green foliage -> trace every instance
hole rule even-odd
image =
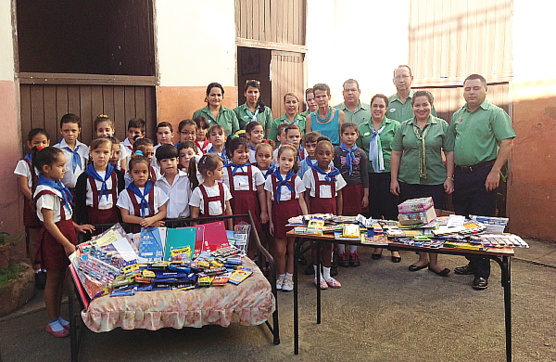
[[[25,270],[25,267],[19,264],[13,264],[8,267],[8,268],[0,270],[0,287],[2,287],[6,285],[12,280],[17,278],[21,272]]]

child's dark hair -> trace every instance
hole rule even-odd
[[[245,132],[250,134],[257,126],[261,126],[263,128],[263,132],[264,132],[264,128],[261,123],[260,123],[257,121],[250,121],[245,127]]]
[[[156,151],[156,158],[159,162],[160,161],[165,159],[178,158],[179,154],[178,155],[178,150],[174,145],[168,144],[164,144],[159,146]]]
[[[61,117],[60,124],[60,128],[62,128],[63,124],[70,123],[76,123],[80,129],[81,127],[81,122],[80,117],[72,113],[68,113]]]
[[[224,127],[222,125],[218,124],[214,124],[209,128],[208,133],[208,134],[210,138],[210,134],[217,130],[221,132],[225,137],[226,135],[226,131]]]
[[[215,171],[219,166],[224,164],[223,159],[218,155],[214,153],[207,153],[201,157],[197,164],[193,158],[190,163],[188,173],[189,178],[192,189],[199,185],[199,181],[197,178],[197,169],[205,180],[209,171]]]
[[[283,122],[284,123],[280,123],[277,128],[277,134],[281,136],[284,132],[285,130],[290,124]]]
[[[120,140],[116,137],[114,136],[113,136],[109,137],[109,138],[113,145],[118,145],[120,144]]]
[[[190,119],[186,119],[181,121],[178,126],[178,132],[181,132],[183,128],[187,125],[190,125],[195,127],[196,130],[198,128],[197,123]]]
[[[91,141],[91,142],[89,146],[89,150],[92,151],[104,144],[109,144],[110,149],[112,146],[112,140],[111,142],[110,138],[106,138],[100,137],[102,138],[97,138]]]
[[[134,150],[135,151],[139,149],[139,147],[144,146],[150,146],[148,145],[154,146],[154,144],[152,140],[148,138],[144,137],[139,137],[141,138],[136,138],[136,139],[133,146]]]
[[[129,120],[128,123],[127,129],[129,130],[131,128],[137,128],[141,130],[141,132],[145,132],[146,123],[143,119],[139,118],[133,118]]]
[[[315,152],[319,149],[323,147],[330,147],[330,148],[333,152],[334,148],[329,138],[325,136],[319,136],[317,140],[317,145],[315,149]]]
[[[164,127],[168,127],[170,130],[170,132],[173,132],[173,127],[171,123],[167,122],[161,122],[157,124],[157,131],[158,129],[159,128]]]
[[[249,87],[253,87],[258,89],[259,91],[259,96],[256,107],[259,108],[259,113],[261,113],[265,111],[265,105],[260,95],[260,82],[256,80],[247,80],[245,84],[244,91],[245,93]]]
[[[285,150],[290,150],[293,152],[294,156],[294,163],[293,167],[292,167],[295,173],[297,173],[299,167],[298,162],[299,156],[298,151],[296,147],[289,144],[284,144],[286,145],[281,145],[281,146],[278,150],[277,158],[277,162],[279,162],[280,156]]]
[[[150,162],[147,157],[139,155],[134,155],[136,156],[132,157],[129,163],[129,172],[131,173],[132,170],[135,165],[140,163],[144,163],[146,164],[148,169],[150,170]],[[150,178],[150,171],[149,173],[149,180]]]
[[[308,132],[303,138],[303,144],[305,147],[307,143],[313,143],[318,142],[319,137],[321,137],[321,135],[320,133],[316,131],[311,131],[313,132]]]
[[[109,124],[109,125],[115,133],[115,126],[113,120],[107,115],[103,114],[99,114],[94,121],[94,130],[96,133],[97,128],[100,123],[105,122]]]
[[[34,146],[34,151],[32,157],[33,161],[32,162],[34,167],[41,173],[43,172],[43,167],[46,165],[50,166],[57,161],[58,157],[63,154],[62,150],[54,147],[47,147],[39,150]]]
[[[300,133],[301,135],[301,130],[299,126],[296,124],[290,124],[286,126],[284,130],[285,135],[287,136],[287,132],[290,130],[298,130]]]
[[[47,140],[51,140],[50,139],[49,135],[45,129],[41,128],[35,128],[31,130],[30,130],[28,134],[27,140],[30,142],[32,142],[33,138],[38,135],[41,134],[45,136],[46,136]]]
[[[249,150],[249,143],[244,133],[240,135],[232,135],[226,140],[225,147],[227,157],[231,160],[233,154],[235,150],[239,148],[240,146],[244,146],[245,150]]]
[[[274,141],[269,139],[270,140],[264,140],[260,143],[258,144],[256,148],[256,151],[257,153],[259,148],[269,147],[271,150],[271,152],[274,151],[276,145]]]
[[[192,148],[195,152],[196,153],[198,153],[198,148],[196,144],[192,141],[180,141],[177,147],[178,154],[182,149]]]
[[[207,129],[211,126],[210,125],[206,117],[202,116],[198,116],[193,119],[193,120],[196,124],[198,129]]]
[[[349,128],[353,128],[357,134],[359,132],[357,123],[352,122],[346,122],[342,124],[340,131],[341,134],[345,132],[345,130]]]

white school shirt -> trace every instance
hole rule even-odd
[[[313,175],[313,171],[311,168],[303,175],[303,182],[307,190],[310,190],[310,196],[315,198],[315,181]],[[330,184],[325,184],[320,186],[320,198],[332,198],[331,189]],[[336,179],[335,185],[336,191],[340,190],[346,186],[347,184],[341,174],[334,176]],[[319,180],[324,181],[325,179],[325,175],[317,173]],[[337,191],[336,193],[333,197],[337,196]]]
[[[250,148],[252,147],[249,147],[249,162],[252,163],[256,163],[256,149],[254,150]]]
[[[159,208],[164,205],[168,201],[168,197],[164,191],[158,187],[154,185],[154,211],[152,214],[147,208],[145,211],[145,217],[151,216],[156,214],[159,212]],[[126,189],[120,193],[116,206],[120,207],[119,208],[128,210],[130,215],[137,216],[142,216],[140,215],[135,215],[135,211],[129,193]],[[133,195],[139,205],[140,203],[140,198],[135,194]],[[144,192],[144,188],[139,188],[140,192]],[[149,195],[147,195],[146,200],[149,201]]]
[[[155,169],[159,169],[159,166],[157,162],[156,153],[157,149],[162,145],[160,143],[155,146],[154,147],[154,154],[152,162],[151,163],[151,167],[152,165]]]
[[[236,191],[240,191],[249,190],[249,181],[247,175],[237,175],[233,176],[234,187]],[[252,170],[252,181],[253,187],[252,191],[257,191],[257,186],[262,185],[266,182],[261,171],[255,166],[251,166]],[[233,170],[235,166],[224,167],[224,172],[223,180],[224,184],[230,188],[230,182],[229,178],[228,169]],[[238,172],[247,172],[247,165],[245,165],[236,171]]]
[[[279,166],[278,161],[278,150],[280,149],[281,145],[280,146],[276,148],[273,152],[273,157],[272,164],[276,166],[277,167]]]
[[[38,185],[34,193],[33,198],[40,192],[45,190],[52,191],[56,195],[48,194],[43,195],[37,199],[36,204],[36,210],[37,216],[41,222],[44,222],[44,218],[41,210],[44,209],[53,210],[53,222],[56,223],[61,221],[61,207],[65,207],[65,220],[72,219],[73,211],[70,206],[63,206],[63,201],[61,193],[57,190],[51,187],[44,185]]]
[[[204,199],[202,193],[198,185],[193,192],[189,204],[190,206],[199,207],[200,209],[200,214],[206,214],[204,207]],[[226,206],[222,205],[220,201],[210,201],[208,205],[209,205],[209,211],[208,215],[221,215],[223,210],[225,211]],[[212,187],[205,187],[206,192],[208,197],[220,196],[219,190],[219,186],[218,184]],[[231,192],[226,184],[223,184],[224,198],[224,202],[231,200],[232,198]]]
[[[69,147],[64,139],[63,139],[53,146],[62,150],[66,157],[66,171],[61,181],[66,187],[71,189],[75,188],[76,183],[77,179],[87,166],[87,162],[89,155],[89,150],[88,146],[81,142],[76,139],[76,148],[80,147],[76,150],[81,157],[81,167],[77,166],[75,172],[73,172],[73,154],[64,148]]]
[[[126,188],[134,181],[129,173],[129,169],[127,169],[124,175],[125,188]],[[161,176],[161,174],[159,168],[154,168],[156,179],[157,181]],[[149,169],[149,173],[150,175],[150,171]]]
[[[113,200],[111,191],[114,186],[112,182],[112,176],[106,181],[106,185],[108,190],[108,199],[105,194],[101,198],[98,203],[98,209],[103,210],[111,209],[117,200]],[[93,198],[93,194],[91,185],[90,181],[90,177],[87,177],[86,190],[86,206],[93,207],[94,203]],[[100,192],[103,183],[95,179],[94,180],[95,184],[98,191]],[[97,172],[100,177],[104,179],[106,171]],[[117,176],[116,171],[113,171],[116,179],[117,181]],[[116,190],[116,194],[119,192]]]
[[[130,153],[130,155],[133,151],[133,144],[132,146],[130,139],[126,137],[120,144],[125,146]]]
[[[209,141],[205,147],[202,147],[202,146],[204,143],[204,141],[200,142],[195,141],[196,144],[199,151],[199,155],[201,155],[201,156],[206,153],[212,148],[212,143],[210,142]]]
[[[126,167],[126,169],[130,159],[132,152],[127,146],[122,143],[120,143],[120,151],[121,149],[120,157],[118,161],[118,166],[121,166],[123,160]]]
[[[295,199],[299,199],[299,194],[302,194],[306,190],[305,186],[301,177],[297,176],[295,179],[294,185],[295,195]],[[266,179],[264,189],[271,194],[271,200],[275,201],[275,194],[274,196],[275,191],[273,185],[272,178],[272,174]],[[291,200],[291,193],[290,189],[286,186],[282,186],[280,190],[280,201],[287,201]],[[287,175],[281,174],[281,175],[284,180]]]
[[[29,189],[32,189],[32,181],[33,174],[32,176],[31,170],[28,164],[25,160],[19,160],[14,171],[14,174],[20,176],[26,177],[28,181],[28,185]],[[38,175],[38,171],[35,167],[35,175]]]
[[[174,179],[172,185],[170,185],[166,178],[162,176],[158,179],[155,187],[159,187],[168,196],[169,200],[167,206],[167,218],[184,218],[190,215],[189,201],[192,193],[190,185],[190,181],[188,175],[184,172],[180,170]]]

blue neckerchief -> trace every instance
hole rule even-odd
[[[73,150],[68,146],[64,148],[67,151],[71,153],[72,153],[72,167],[73,173],[75,173],[77,166],[82,167],[81,157],[79,153],[78,152],[80,146],[79,145],[75,147],[75,150]]]
[[[91,163],[85,168],[85,173],[90,176],[94,179],[100,181],[102,184],[99,194],[98,202],[99,200],[99,203],[103,195],[105,195],[108,201],[109,194],[106,182],[110,177],[115,167],[108,163],[104,180],[95,169],[93,163]],[[117,185],[112,185],[113,188]]]
[[[295,191],[288,181],[290,181],[294,175],[295,174],[293,168],[288,172],[285,178],[286,179],[283,179],[279,168],[277,168],[273,173],[273,174],[276,178],[278,182],[275,192],[275,200],[279,203],[280,203],[281,193],[281,188],[282,186],[286,186],[291,192],[295,194]]]
[[[304,149],[302,145],[300,143],[298,153],[298,160],[299,162],[303,161],[304,157],[303,159],[302,155],[304,151]]]
[[[335,176],[340,174],[339,170],[335,167],[331,167],[331,169],[328,173],[323,170],[318,166],[318,162],[312,163],[309,162],[309,166],[320,174],[325,175],[325,181],[329,184],[332,180],[336,182],[337,180]]]
[[[31,164],[32,164],[32,155],[33,154],[29,153],[25,155],[24,158],[25,159]]]
[[[264,175],[265,179],[274,172],[277,168],[275,165],[271,164],[270,165],[268,171],[267,169]]]
[[[66,206],[71,211],[71,203],[73,202],[73,198],[70,190],[63,185],[60,180],[56,179],[55,181],[50,180],[45,175],[39,174],[37,181],[37,186],[44,185],[52,188],[60,192],[62,196],[63,202],[63,206]]]
[[[227,160],[226,151],[224,148],[223,150],[220,154],[215,150],[213,145],[211,148],[206,152],[209,153],[215,153],[219,155],[224,161],[225,164]]]
[[[354,152],[357,148],[357,145],[353,144],[355,145],[350,149],[347,148],[343,142],[342,144],[340,144],[339,148],[347,152],[346,157],[347,164],[349,169],[348,175],[351,176],[353,171],[353,164],[354,164],[356,160]]]
[[[250,144],[249,145],[250,150],[256,151],[256,147],[255,147]]]
[[[240,165],[239,165],[232,163],[228,163],[223,166],[225,167],[233,167],[232,172],[232,176],[235,176],[235,173],[239,170],[243,171],[242,170],[242,168],[245,166],[249,166],[250,164],[251,163],[247,163]]]
[[[128,189],[132,191],[133,193],[139,197],[140,197],[140,205],[139,203],[141,214],[141,218],[145,218],[145,214],[144,209],[148,209],[151,215],[153,212],[146,198],[149,193],[152,189],[153,185],[151,181],[147,181],[143,193],[141,191],[135,184],[133,181],[128,187]],[[154,199],[153,201],[153,206],[154,204]]]

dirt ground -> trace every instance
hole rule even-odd
[[[471,288],[472,276],[449,275],[443,279],[429,271],[409,272],[406,268],[418,258],[413,252],[402,252],[403,261],[399,264],[391,263],[388,250],[380,260],[370,260],[371,248],[361,248],[362,267],[341,269],[337,278],[344,285],[341,289],[323,291],[323,323],[316,325],[315,292],[311,276],[300,275],[300,354],[293,354],[293,293],[279,292],[278,300],[280,317],[281,345],[273,346],[271,335],[265,326],[252,327],[232,326],[225,328],[210,326],[199,329],[166,329],[153,332],[141,330],[127,331],[119,330],[98,334],[86,331],[80,354],[81,361],[111,360],[115,361],[192,360],[291,361],[332,361],[343,360],[366,361],[505,361],[505,339],[503,297],[499,267],[493,262],[489,289],[477,292]],[[532,248],[528,250],[518,249],[512,264],[513,361],[556,361],[556,355],[556,297],[556,245],[530,241]],[[70,359],[70,338],[56,339],[44,332],[47,318],[45,310],[41,306],[18,312],[0,319],[0,348],[2,361],[65,361]],[[464,257],[440,255],[441,263],[452,269],[466,263]]]

